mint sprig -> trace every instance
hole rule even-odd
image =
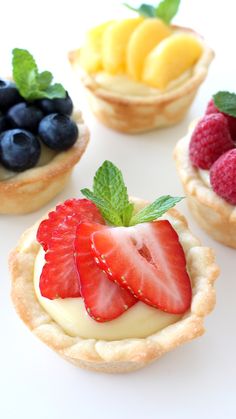
[[[235,93],[231,93],[227,91],[219,91],[219,92],[213,95],[213,100],[215,105],[219,111],[234,117],[236,117],[236,95]]]
[[[58,98],[66,98],[66,92],[62,85],[57,83],[52,85],[53,76],[51,72],[47,71],[39,72],[37,65],[33,57],[27,50],[15,48],[12,52],[13,56],[12,62],[13,68],[13,77],[17,87],[22,97],[29,101],[45,98],[51,99]]]
[[[95,174],[93,184],[93,191],[86,188],[81,190],[82,194],[87,198],[94,202],[95,204],[100,210],[103,216],[109,224],[116,226],[130,226],[155,220],[160,217],[182,199],[181,197],[172,197],[168,195],[161,197],[137,213],[134,213],[134,204],[129,201],[128,195],[121,171],[110,161],[105,161]]]
[[[126,3],[124,3],[125,6],[131,10],[138,12],[141,16],[154,18],[159,18],[165,22],[168,25],[177,13],[179,8],[180,2],[180,0],[163,0],[156,6],[150,5],[145,3],[141,4],[138,8],[133,7]]]

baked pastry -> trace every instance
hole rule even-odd
[[[12,277],[12,298],[18,314],[35,335],[65,359],[78,366],[97,371],[114,373],[131,371],[142,367],[179,345],[204,333],[204,317],[213,309],[215,302],[214,282],[218,274],[212,250],[201,245],[188,229],[186,221],[175,209],[170,209],[160,221],[146,222],[142,221],[154,219],[179,200],[168,196],[160,198],[150,206],[143,200],[131,199],[128,210],[125,194],[119,172],[107,161],[98,171],[95,179],[100,179],[98,184],[94,184],[94,193],[90,193],[90,197],[101,205],[103,217],[93,202],[86,200],[69,200],[58,206],[39,226],[39,222],[23,234],[17,247],[10,255],[10,266]],[[103,205],[101,196],[105,194],[101,180],[107,170],[116,175],[110,190],[119,191],[117,196],[110,197],[109,208]],[[146,275],[149,269],[149,281],[153,274],[154,269],[150,262],[150,253],[153,261],[161,255],[159,268],[160,278],[150,282],[147,288]],[[127,224],[134,227],[110,227],[102,224],[104,214],[114,223],[119,224],[120,217],[124,216]],[[135,250],[139,252],[139,261],[136,267],[138,270],[134,276],[130,270]],[[111,211],[111,207],[118,196],[123,204],[116,212]],[[99,245],[106,246],[109,242],[109,252],[102,250],[103,254],[99,253]],[[160,279],[164,272],[168,286],[163,286]],[[124,259],[127,268],[120,277],[117,270],[123,269]],[[122,237],[122,244],[118,248],[119,236]],[[116,247],[111,246],[111,241],[115,238]],[[89,190],[82,190],[85,195],[89,195]],[[141,284],[138,271],[143,275]],[[44,252],[47,261],[44,265]],[[155,238],[155,247],[151,244]],[[107,240],[102,240],[105,233]],[[78,289],[78,272],[80,284]],[[127,245],[133,249],[128,251]],[[122,288],[118,283],[122,282]]]
[[[63,189],[71,174],[73,167],[80,159],[86,148],[89,138],[89,132],[84,122],[80,111],[73,111],[73,104],[68,94],[60,84],[50,85],[53,76],[48,72],[39,73],[32,56],[26,50],[13,50],[13,73],[16,83],[1,79],[0,88],[0,186],[1,214],[21,214],[35,211],[53,198]],[[33,87],[31,86],[27,75],[30,70]],[[31,61],[32,68],[27,67]]]
[[[205,116],[198,122],[190,127],[189,132],[186,136],[177,143],[174,154],[177,170],[185,192],[191,212],[201,227],[211,236],[216,240],[230,247],[236,248],[236,150],[235,146],[236,136],[236,119],[232,114],[232,109],[230,115],[226,109],[227,103],[227,99],[235,96],[225,92],[220,92],[214,96],[214,99],[209,102]]]
[[[82,48],[69,52],[69,60],[76,74],[79,75],[87,91],[91,109],[102,123],[118,131],[132,133],[148,131],[160,127],[170,126],[178,122],[184,117],[208,71],[209,66],[214,56],[212,49],[208,47],[202,37],[195,32],[189,29],[172,25],[165,22],[160,14],[159,18],[149,17],[143,17],[107,22],[95,28],[91,29]]]

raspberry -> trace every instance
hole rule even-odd
[[[222,113],[226,118],[228,122],[230,133],[233,141],[236,142],[236,118],[227,114],[223,113]],[[207,107],[205,114],[206,115],[208,115],[214,113],[221,113],[217,108],[214,103],[213,99],[211,99],[208,104]]]
[[[214,114],[207,115],[202,118],[197,125],[192,135],[189,149],[191,162],[195,166],[204,169],[209,169],[216,160],[224,153],[234,147],[234,143],[233,142],[230,134],[228,125],[227,120],[223,114],[219,113],[212,113]]]
[[[215,193],[227,201],[230,205],[236,205],[236,149],[228,151],[221,156],[213,165],[210,170],[210,179],[212,187]]]

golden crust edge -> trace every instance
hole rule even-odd
[[[127,339],[119,341],[106,341],[80,338],[68,336],[50,317],[40,305],[35,296],[33,285],[33,264],[40,245],[35,241],[35,235],[39,222],[25,232],[20,239],[18,246],[10,253],[9,264],[12,277],[12,299],[17,312],[20,317],[33,333],[57,353],[70,362],[78,366],[93,370],[113,373],[120,372],[127,372],[138,369],[160,357],[172,349],[201,335],[204,333],[204,317],[210,313],[215,304],[214,282],[219,273],[219,269],[215,263],[213,250],[200,246],[199,241],[192,236],[187,227],[187,223],[184,217],[175,210],[170,210],[167,218],[176,220],[182,230],[180,236],[187,233],[186,248],[189,247],[189,239],[193,244],[187,251],[186,255],[192,271],[193,289],[193,299],[191,309],[181,320],[157,333],[142,339]],[[203,269],[199,269],[199,257],[204,263]],[[28,240],[29,244],[25,247]]]

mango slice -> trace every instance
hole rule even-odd
[[[202,53],[203,48],[199,40],[194,35],[178,33],[167,38],[160,42],[158,46],[153,49],[148,55],[145,60],[142,79],[144,83],[146,83],[161,90],[165,89],[169,82],[177,78],[196,63]]]
[[[133,32],[129,40],[127,50],[127,73],[133,78],[137,80],[141,80],[143,65],[146,57],[154,47],[158,45],[161,41],[172,33],[170,27],[165,24],[162,20],[153,18],[146,18]]]
[[[102,70],[102,45],[103,37],[105,30],[115,21],[109,21],[100,25],[89,30],[86,36],[85,44],[80,51],[80,64],[86,72],[91,73],[96,72]]]
[[[115,22],[106,29],[103,38],[102,57],[104,70],[111,74],[121,73],[126,71],[126,52],[129,39],[132,33],[143,20],[140,16],[139,18],[127,19]]]

